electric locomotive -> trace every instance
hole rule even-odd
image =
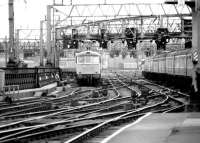
[[[89,51],[85,51],[78,53],[76,53],[76,70],[77,80],[79,84],[83,83],[92,84],[94,85],[99,83],[101,76],[101,55],[99,53],[91,51],[87,50]]]

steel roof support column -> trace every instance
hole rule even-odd
[[[200,0],[196,0],[195,7],[192,8],[192,12],[193,10],[192,15],[192,45],[193,49],[198,51],[199,54],[200,52],[200,39],[199,41],[200,37]],[[198,60],[200,63],[200,56],[198,56]]]
[[[16,33],[15,40],[15,56],[17,59],[18,61],[19,59],[19,55],[20,53],[19,48],[20,50],[19,43],[19,35],[20,29],[17,29],[15,35]]]
[[[200,0],[192,0],[193,4],[189,6],[192,8],[192,46],[194,53],[191,55],[193,55],[193,61],[195,61],[194,59],[196,59],[195,53],[197,52],[198,54],[198,62],[197,64],[193,64],[193,74],[192,74],[194,90],[195,90],[195,93],[192,93],[190,100],[190,105],[192,105],[192,110],[199,111],[199,110],[194,108],[197,106],[200,106],[200,94],[199,96],[200,90],[200,80],[199,82],[200,74],[200,41],[200,8]],[[195,88],[196,87],[198,88]]]
[[[40,23],[40,46],[39,44],[40,48],[40,66],[44,66],[43,59],[44,59],[43,54],[44,50],[43,52],[43,22],[45,21],[41,20]]]
[[[14,46],[14,2],[13,0],[9,0],[9,4],[8,2],[9,8],[9,51],[7,52],[9,52],[8,56],[9,54],[9,59],[14,60],[15,55],[14,51],[15,53],[14,49],[15,51]]]
[[[144,22],[142,17],[141,20],[140,26],[141,34],[142,39],[144,35],[144,33],[143,26]]]
[[[51,33],[51,5],[48,5],[47,8],[47,37],[46,41],[47,47],[47,62],[52,64],[52,48]]]

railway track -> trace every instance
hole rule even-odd
[[[52,113],[59,112],[72,108],[75,108],[70,106],[73,100],[79,100],[83,98],[89,97],[92,93],[91,94],[92,89],[88,89],[86,90],[80,91],[76,89],[70,93],[65,95],[62,95],[56,98],[51,99],[53,98],[38,99],[36,102],[35,100],[33,101],[31,100],[18,105],[11,105],[10,107],[6,107],[0,108],[0,119],[1,121],[10,119],[27,118],[25,117],[39,116]]]
[[[103,141],[106,137],[114,132],[119,128],[123,126],[124,126],[124,121],[126,125],[126,123],[131,120],[131,121],[135,120],[148,112],[165,112],[173,108],[171,106],[167,108],[166,104],[170,104],[177,101],[165,94],[156,92],[156,93],[162,97],[167,97],[163,100],[160,100],[159,102],[152,104],[154,105],[148,105],[133,111],[130,111],[124,114],[112,119],[106,121],[99,125],[98,125],[91,129],[65,142],[66,143],[88,142],[90,143],[95,142],[95,143]],[[156,97],[155,95],[154,96],[150,96],[147,98],[151,98]],[[151,101],[153,101],[155,102],[155,99]],[[178,101],[180,105],[182,102],[181,103]],[[162,107],[164,108],[161,108]],[[103,132],[104,131],[106,132]],[[93,137],[94,136],[96,137]]]
[[[68,106],[64,106],[61,108],[56,108],[45,110],[41,110],[41,109],[39,106],[38,109],[40,111],[35,111],[33,107],[33,109],[24,109],[20,111],[10,112],[3,114],[0,115],[1,118],[0,119],[3,120],[14,119],[18,118],[22,118],[36,116],[50,115],[56,113],[61,113],[66,111],[70,109],[75,107]],[[81,94],[89,92],[91,92],[90,90],[86,90],[84,91],[72,92],[72,93],[63,97],[60,97],[56,99],[51,100],[47,100],[48,101],[47,104],[49,104],[52,106],[53,103],[55,107],[56,104],[67,104],[67,105],[71,103],[73,98],[73,100],[76,100],[74,99],[79,100],[86,97],[90,95],[89,93],[84,95],[79,96]],[[46,108],[47,108],[46,103],[45,105],[42,101],[41,105],[42,105]],[[28,110],[30,112],[25,112]],[[50,103],[48,102],[50,101]]]
[[[121,127],[128,123],[136,120],[140,117],[144,115],[149,112],[167,112],[171,110],[176,106],[173,105],[182,106],[183,103],[170,97],[169,95],[164,92],[152,91],[147,97],[148,101],[146,104],[140,103],[143,95],[141,94],[140,89],[136,88],[125,83],[119,78],[116,76],[108,79],[108,83],[111,85],[105,89],[99,88],[97,92],[99,95],[92,100],[93,95],[89,96],[85,96],[88,98],[78,98],[75,100],[81,101],[93,101],[89,104],[79,106],[75,106],[71,109],[67,109],[49,114],[25,119],[23,121],[13,122],[9,124],[0,127],[0,142],[4,143],[9,142],[40,142],[51,141],[68,142],[66,143],[75,142],[98,142],[97,139],[101,141],[105,139],[107,133],[111,134]],[[113,95],[106,95],[110,97],[103,98],[106,100],[101,99],[97,100],[95,99],[103,97],[101,95],[103,90],[108,90],[108,94],[112,93]],[[133,97],[132,99],[131,94],[135,94],[134,100],[138,102],[133,102]],[[80,96],[78,92],[76,96]]]
[[[86,131],[71,139],[65,142],[66,143],[72,143],[91,142],[89,143],[96,142],[94,143],[100,142],[105,139],[108,135],[110,135],[115,132],[115,131],[121,127],[122,127],[131,121],[131,122],[137,119],[148,112],[157,109],[156,112],[160,111],[157,108],[159,107],[166,102],[167,102],[168,98],[166,96],[166,99],[164,99],[161,101],[155,104],[150,106],[146,106],[135,110],[128,111],[128,112],[111,119],[107,120],[104,122]],[[103,132],[104,131],[106,132]],[[94,136],[96,137],[93,137]]]
[[[166,95],[170,97],[168,98],[170,98],[177,101],[178,102],[182,104],[183,105],[177,106],[175,106],[173,110],[169,110],[170,112],[175,111],[178,109],[180,109],[184,110],[185,106],[188,104],[189,96],[189,95],[173,89],[156,84],[147,80],[143,79],[132,80],[131,77],[120,74],[117,74],[118,77],[122,77],[123,79],[127,79],[125,80],[129,82],[127,83],[138,87],[141,91],[144,90],[148,90],[148,93],[152,94],[155,93],[165,94]]]
[[[93,104],[87,105],[66,111],[62,112],[62,111],[57,114],[63,113],[61,114],[65,114],[68,112],[73,113],[74,111],[74,114],[77,113],[81,112],[82,114],[81,114],[74,119],[73,118],[73,122],[75,122],[74,120],[81,117],[85,116],[85,117],[87,120],[91,118],[104,118],[112,116],[115,116],[123,113],[126,111],[116,111],[117,107],[118,109],[125,105],[126,100],[130,100],[129,96],[124,98],[116,98],[110,99]],[[55,122],[53,122],[47,125],[48,124],[43,124],[27,126],[23,127],[19,126],[16,128],[12,128],[12,126],[16,126],[20,124],[28,124],[27,122],[33,121],[33,120],[37,119],[45,118],[43,117],[36,117],[38,118],[33,118],[18,122],[12,123],[6,126],[1,126],[0,128],[2,137],[0,140],[4,140],[17,136],[19,137],[20,133],[21,135],[25,132],[33,132],[33,130],[43,130],[40,128],[43,128],[49,126],[56,126],[67,122],[68,120],[71,124],[72,121],[72,118],[66,120]],[[4,130],[9,127],[12,129],[6,131]],[[116,112],[110,112],[114,110]],[[55,113],[51,113],[54,115],[55,115]],[[46,116],[50,117],[50,115],[45,116],[48,117]],[[98,114],[97,116],[97,112],[99,112]],[[83,120],[85,119],[81,119],[81,121]],[[115,96],[118,97],[118,95]],[[105,111],[104,112],[104,113],[101,112]],[[85,114],[83,114],[84,111]],[[102,107],[103,105],[103,109]],[[89,114],[90,112],[90,116]],[[14,135],[13,133],[14,131]],[[17,131],[17,135],[16,133]]]

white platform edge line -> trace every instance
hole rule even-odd
[[[104,139],[101,143],[106,143],[116,136],[117,135],[123,131],[131,126],[132,126],[138,123],[142,120],[148,116],[152,114],[152,112],[149,112],[147,113],[143,116],[138,119],[134,122],[123,127],[118,130],[111,135]]]

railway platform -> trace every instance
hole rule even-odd
[[[200,113],[196,112],[190,112],[186,113],[170,113],[164,114],[154,113],[152,114],[150,113],[140,118],[136,121],[122,128],[104,140],[102,143],[156,143],[199,143],[200,139]]]
[[[45,92],[46,93],[50,93],[54,91],[55,89],[56,91],[57,83],[58,82],[54,82],[54,83],[49,84],[40,88],[29,89],[19,90],[12,91],[8,92],[5,92],[6,95],[11,95],[14,99],[15,100],[22,100],[28,98],[34,98],[38,96],[42,96],[40,95]],[[3,98],[0,98],[0,100],[3,100]]]

